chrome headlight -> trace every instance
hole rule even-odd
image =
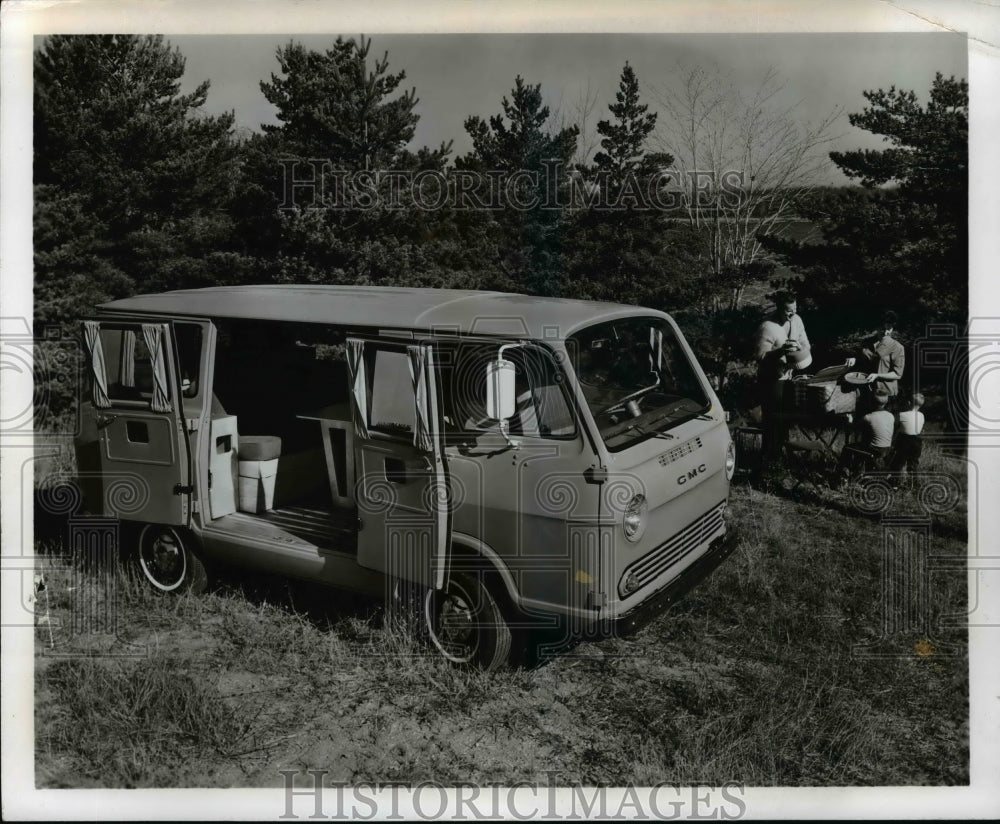
[[[645,530],[647,522],[647,502],[645,496],[641,493],[635,495],[625,507],[623,521],[624,534],[627,539],[634,542],[640,540]]]
[[[736,468],[736,449],[734,441],[730,440],[727,449],[725,463],[725,472],[727,480],[731,480],[733,478]]]
[[[621,584],[620,589],[623,595],[627,595],[637,590],[640,586],[640,581],[638,577],[635,573],[631,573],[627,577]]]

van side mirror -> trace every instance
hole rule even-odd
[[[489,418],[498,421],[505,421],[514,415],[516,404],[515,381],[515,364],[499,357],[496,361],[491,361],[487,364],[486,387],[486,411]]]

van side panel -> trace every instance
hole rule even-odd
[[[464,454],[449,454],[453,500],[453,528],[488,545],[507,568],[519,602],[527,600],[549,605],[556,611],[583,609],[595,599],[599,576],[599,554],[593,547],[598,528],[599,486],[587,482],[584,471],[594,460],[581,438],[565,441],[523,438],[518,450],[504,449],[503,439],[493,433],[485,433]]]

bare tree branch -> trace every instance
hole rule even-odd
[[[701,67],[681,70],[675,82],[650,88],[662,111],[655,140],[660,149],[673,155],[678,194],[687,220],[704,233],[706,252],[713,277],[730,282],[732,306],[738,307],[743,291],[761,264],[768,261],[767,254],[757,239],[759,235],[780,233],[787,221],[794,218],[798,200],[821,182],[821,175],[830,165],[825,147],[837,136],[831,131],[843,110],[835,109],[815,123],[807,123],[800,115],[801,101],[787,106],[780,101],[785,86],[775,69],[769,69],[750,93],[742,92],[727,75]]]
[[[588,76],[585,88],[581,89],[572,103],[564,108],[562,98],[558,106],[554,108],[552,121],[558,131],[576,126],[579,131],[575,153],[570,162],[571,166],[583,166],[589,164],[591,157],[598,143],[594,114],[598,104],[598,92],[592,88],[592,82]]]

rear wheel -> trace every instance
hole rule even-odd
[[[443,590],[430,590],[425,599],[425,619],[430,641],[446,659],[457,664],[477,666],[488,671],[497,669],[509,663],[511,649],[511,631],[496,600],[485,585],[480,574],[453,573]]]
[[[208,581],[207,573],[203,563],[193,550],[193,540],[189,534],[169,526],[148,524],[141,531],[134,559],[138,572],[156,590],[166,593],[190,593],[199,594],[206,589]]]

